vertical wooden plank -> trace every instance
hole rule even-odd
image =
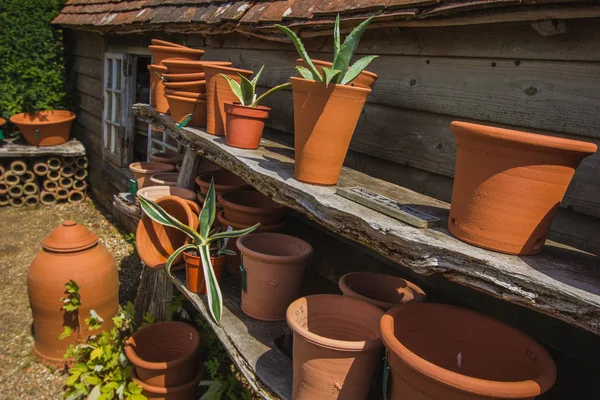
[[[191,147],[187,147],[181,169],[180,170],[177,186],[178,187],[189,189],[193,189],[194,185],[194,181],[195,177],[200,165],[201,157],[198,153],[196,149]]]

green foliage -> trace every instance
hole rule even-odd
[[[263,65],[259,71],[252,80],[248,80],[245,76],[239,74],[242,83],[239,83],[227,75],[221,74],[222,77],[227,80],[233,92],[239,100],[241,105],[251,107],[257,107],[265,98],[278,91],[291,86],[290,83],[281,84],[270,89],[257,98],[256,86],[264,68]]]
[[[216,322],[220,323],[223,305],[222,294],[212,266],[211,255],[211,248],[218,244],[224,239],[239,237],[255,231],[260,226],[260,222],[243,230],[213,233],[211,229],[216,217],[216,203],[214,185],[214,180],[212,179],[203,207],[199,216],[199,224],[197,228],[186,226],[169,214],[154,202],[141,196],[138,197],[141,207],[145,214],[153,220],[163,225],[177,229],[187,234],[195,242],[183,246],[174,251],[166,261],[165,270],[171,277],[171,268],[176,258],[180,256],[185,250],[196,250],[200,256],[207,289],[207,296],[210,313]],[[224,250],[224,246],[220,245],[219,249]]]
[[[64,0],[2,0],[0,6],[0,116],[7,118],[19,112],[31,112],[43,109],[69,108],[70,101],[65,84],[65,65],[63,56],[62,31],[59,27],[54,27],[49,24],[56,16],[65,2]]]
[[[290,29],[281,25],[274,25],[279,29],[286,34],[293,44],[301,57],[308,67],[297,66],[296,69],[304,79],[309,79],[328,84],[332,82],[346,85],[356,78],[369,64],[373,60],[379,56],[368,56],[360,59],[350,66],[350,62],[353,57],[358,44],[364,32],[374,17],[370,17],[357,26],[345,39],[341,44],[339,13],[336,18],[334,29],[334,58],[331,68],[323,67],[323,74],[316,68],[305,49],[300,38]]]
[[[62,309],[68,312],[74,312],[78,310],[81,305],[81,301],[79,291],[80,289],[76,282],[71,280],[65,283],[66,291],[65,289],[66,296],[60,299],[63,303]]]

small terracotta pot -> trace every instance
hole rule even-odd
[[[164,269],[167,258],[177,249],[190,240],[186,234],[174,228],[164,226],[152,220],[144,213],[136,229],[136,248],[139,256],[147,267],[155,269]],[[184,224],[193,228],[197,228],[198,224],[198,216],[185,200],[175,196],[165,196],[156,201],[166,212]],[[180,256],[175,263],[180,262]]]
[[[219,203],[223,206],[224,212],[224,217],[237,224],[251,226],[257,223],[261,223],[261,225],[272,225],[279,224],[283,218],[284,207],[280,205],[258,191],[249,189],[232,191],[223,193],[218,198]]]
[[[4,126],[6,124],[6,120],[5,119],[0,117],[0,128]]]
[[[184,158],[184,155],[176,152],[170,151],[167,152],[155,153],[150,156],[151,162],[170,164],[175,165],[182,162]]]
[[[245,181],[229,171],[221,170],[221,171],[205,173],[196,177],[195,181],[198,185],[203,195],[207,194],[210,186],[211,178],[214,178],[214,182],[215,194],[217,198],[224,192],[237,190],[246,188],[250,186]]]
[[[63,110],[54,110],[52,111],[39,111],[32,114],[26,113],[21,113],[13,115],[10,120],[18,129],[27,143],[36,146],[52,146],[61,144],[68,141],[72,124],[76,116],[74,112]]]
[[[505,324],[478,313],[453,306],[429,303],[419,303],[392,308],[381,320],[380,327],[383,341],[388,350],[388,362],[390,369],[388,393],[388,399],[402,399],[427,400],[431,399],[458,400],[493,399],[533,399],[551,388],[556,378],[556,366],[547,351],[528,336]]]
[[[128,338],[125,345],[125,354],[134,366],[136,374],[139,380],[151,386],[163,387],[172,387],[185,384],[196,378],[198,367],[198,354],[200,347],[200,336],[197,330],[192,326],[182,322],[172,321],[157,322],[139,329]]]
[[[150,105],[154,107],[158,112],[163,113],[169,113],[169,106],[167,101],[165,97],[165,87],[162,79],[161,78],[162,75],[167,72],[167,68],[161,65],[156,65],[150,64],[147,68],[150,73]]]
[[[381,361],[382,343],[379,331],[379,322],[383,314],[380,309],[368,303],[344,296],[324,294],[304,297],[297,300],[290,305],[286,314],[287,323],[293,331],[293,387],[292,398],[297,400],[367,399],[371,381],[378,365]]]
[[[155,174],[163,172],[169,172],[174,170],[174,166],[170,164],[157,163],[153,162],[136,162],[129,165],[129,169],[133,174],[134,178],[137,180],[139,188],[143,188],[148,186],[152,186],[152,182],[150,181],[150,177]]]
[[[284,321],[288,305],[297,298],[306,265],[313,251],[311,245],[301,239],[291,236],[278,233],[256,233],[238,238],[236,245],[240,252],[246,277],[246,290],[242,290],[241,309],[247,315],[258,320],[269,321]]]
[[[190,73],[180,74],[166,73],[162,75],[167,81],[172,82],[184,82],[200,80],[204,80],[206,78],[205,77],[204,73]]]
[[[168,67],[170,73],[178,74],[191,73],[197,73],[204,72],[204,65],[213,65],[229,67],[233,64],[231,62],[215,61],[198,61],[180,60],[170,59],[168,60],[163,60],[163,64]]]
[[[226,248],[235,252],[237,255],[227,255],[225,261],[225,269],[231,274],[236,277],[240,277],[240,270],[241,260],[237,246],[237,242],[238,238],[229,238]],[[217,215],[217,219],[221,224],[222,230],[225,231],[230,227],[234,230],[241,230],[249,227],[255,224],[248,225],[240,224],[226,219],[222,210]],[[265,232],[279,232],[284,226],[285,222],[281,222],[273,225],[262,225],[255,231],[256,233]]]
[[[201,369],[199,369],[194,379],[184,384],[173,387],[163,387],[150,385],[140,380],[137,375],[134,368],[131,369],[131,379],[142,388],[142,393],[146,398],[154,400],[195,400],[198,398],[197,394],[199,385],[205,372]]]
[[[206,131],[211,134],[221,136],[225,135],[226,129],[226,122],[224,106],[224,102],[236,102],[237,98],[231,89],[228,82],[219,74],[225,74],[240,84],[240,74],[248,78],[252,77],[253,71],[214,65],[210,66],[204,66],[207,88],[206,86],[207,98],[207,122]]]
[[[388,310],[398,305],[424,301],[426,296],[422,289],[413,283],[405,280],[401,278],[386,274],[373,272],[362,271],[348,273],[342,276],[339,281],[339,287],[345,296],[352,297],[372,304],[384,310]]]
[[[154,45],[161,46],[165,46],[181,48],[186,48],[186,46],[185,46],[171,42],[166,41],[158,39],[151,39],[151,44]]]
[[[193,49],[186,47],[163,46],[157,45],[151,45],[147,47],[151,52],[153,64],[157,65],[162,65],[162,62],[164,59],[171,58],[193,60],[199,60],[206,51],[198,49]]]
[[[195,201],[197,195],[192,191],[187,189],[170,186],[152,186],[137,190],[137,195],[153,201],[155,201],[162,197],[167,196],[174,196],[179,197],[185,200]]]
[[[591,143],[455,121],[450,126],[457,139],[457,154],[455,175],[448,229],[456,237],[470,244],[505,253],[523,255],[539,254],[543,248],[556,212],[579,163],[586,157],[596,152],[597,146]]]
[[[185,91],[197,93],[206,93],[206,80],[197,80],[199,81],[177,82],[163,82],[165,89],[177,91]]]
[[[179,177],[179,172],[168,172],[166,173],[161,173],[155,174],[150,177],[150,181],[155,185],[162,186],[177,186],[177,181]]]
[[[359,74],[360,75],[348,84],[352,86],[367,88],[371,88],[376,81],[378,76],[374,73],[369,71],[364,70]],[[333,63],[325,61],[310,59],[322,75],[323,73],[322,67],[326,67],[331,68],[332,64]],[[296,60],[296,65],[300,66],[307,67],[307,64],[300,58]]]
[[[265,106],[249,107],[243,106],[238,103],[226,102],[224,108],[226,115],[226,144],[232,147],[247,149],[258,149],[263,132],[266,119],[269,117],[270,108]]]
[[[183,91],[178,91],[169,89],[165,89],[165,94],[174,96],[192,98],[192,99],[201,100],[205,100],[206,98],[206,94],[204,93],[189,92]]]
[[[196,100],[192,98],[167,95],[165,95],[169,104],[170,109],[173,121],[176,123],[181,123],[191,112],[193,115],[187,126],[205,127],[206,123],[206,100]]]
[[[297,78],[291,78],[293,93],[294,109],[295,177],[301,182],[323,185],[333,185],[337,183],[346,154],[362,109],[371,90],[352,86],[332,84],[327,86],[323,83]]]
[[[186,287],[191,291],[198,294],[207,294],[207,289],[201,259],[200,257],[184,252],[183,258],[184,258],[186,266]],[[222,279],[225,260],[225,256],[215,258],[211,256],[211,261],[214,272],[218,282]]]

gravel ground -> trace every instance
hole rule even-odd
[[[0,270],[2,277],[0,288],[0,399],[14,400],[23,399],[60,399],[62,383],[66,376],[63,372],[50,369],[36,362],[32,354],[31,316],[27,293],[27,271],[32,260],[41,247],[42,239],[64,220],[72,219],[85,225],[99,237],[102,243],[114,257],[120,270],[120,300],[122,304],[130,300],[134,300],[138,285],[141,266],[133,245],[126,240],[125,236],[128,232],[121,231],[112,221],[109,215],[96,207],[90,199],[79,205],[62,204],[51,207],[27,209],[18,209],[7,207],[0,209]]]

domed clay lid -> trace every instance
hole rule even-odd
[[[98,237],[87,229],[84,225],[79,224],[75,221],[71,220],[67,220],[61,225],[56,228],[43,240],[42,245],[46,250],[58,252],[69,252],[82,251],[95,245],[98,241]]]

